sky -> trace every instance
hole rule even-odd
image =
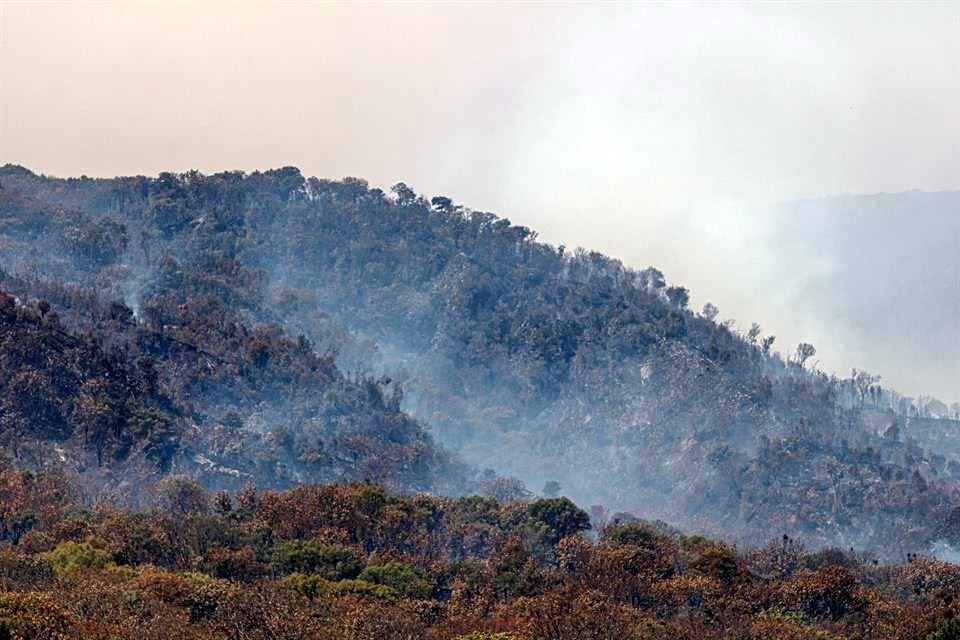
[[[820,367],[846,375],[853,366],[874,371],[903,392],[960,401],[960,231],[960,197],[947,209],[930,212],[944,243],[933,264],[921,229],[902,224],[911,211],[886,211],[868,236],[847,223],[796,230],[796,211],[779,203],[846,194],[960,189],[960,37],[960,7],[952,3],[690,4],[143,2],[0,2],[0,160],[57,176],[153,174],[168,170],[259,169],[290,165],[320,177],[359,176],[384,189],[401,180],[427,195],[447,194],[460,204],[496,213],[537,230],[544,241],[599,250],[635,267],[658,265],[670,282],[690,287],[697,307],[709,300],[744,327],[757,320],[785,351],[802,339],[817,345]],[[897,263],[911,262],[913,275],[935,285],[897,294],[912,304],[891,311],[890,287],[848,288],[859,245],[881,273],[894,273]],[[821,243],[815,229],[839,234]]]

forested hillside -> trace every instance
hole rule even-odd
[[[50,289],[0,273],[0,286],[50,294],[36,304],[23,305],[13,296],[0,290],[0,407],[3,423],[3,449],[19,466],[30,469],[60,468],[101,499],[118,499],[142,503],[143,484],[175,471],[187,472],[209,486],[237,489],[247,482],[282,487],[302,482],[345,481],[373,478],[402,490],[461,491],[464,487],[463,467],[435,447],[420,425],[399,411],[399,397],[385,396],[380,385],[370,379],[345,379],[329,357],[316,356],[305,339],[289,341],[267,328],[251,330],[228,321],[214,305],[202,309],[203,315],[177,316],[177,326],[156,327],[134,322],[129,309],[118,303],[100,306],[65,289]],[[74,315],[93,327],[75,334],[65,329],[49,301],[61,302],[65,318]]]
[[[10,165],[0,170],[0,267],[7,272],[0,286],[20,297],[42,325],[45,315],[31,299],[47,300],[69,332],[90,332],[131,371],[154,361],[157,390],[135,389],[130,403],[167,414],[175,428],[168,443],[207,478],[249,473],[273,483],[370,477],[404,489],[462,490],[470,475],[431,444],[422,428],[473,466],[492,470],[468,482],[502,498],[526,497],[527,489],[496,474],[520,477],[530,490],[565,494],[596,512],[628,511],[752,544],[786,533],[810,544],[876,549],[889,558],[960,540],[959,447],[929,448],[931,426],[923,421],[921,442],[911,431],[931,413],[879,386],[880,378],[858,370],[844,380],[816,371],[813,345],[786,346],[782,353],[757,324],[740,331],[711,305],[698,312],[687,308],[688,293],[654,268],[636,271],[600,254],[537,243],[535,232],[437,196],[428,201],[400,183],[388,195],[355,178],[336,182],[304,177],[293,167],[261,173],[162,174],[157,178],[53,179]],[[159,464],[181,464],[175,454],[152,454]],[[154,451],[131,435],[123,447]],[[87,384],[87,372],[77,372],[75,388]],[[945,434],[957,425],[941,419],[942,427]]]
[[[243,305],[236,304],[231,291],[242,292],[245,283],[238,273],[221,291],[208,288],[221,274],[191,269],[192,282],[175,281],[150,293],[151,306],[138,318],[113,287],[129,287],[132,267],[117,262],[126,250],[127,229],[123,223],[100,220],[40,202],[4,187],[0,192],[4,248],[2,264],[18,275],[0,270],[0,376],[4,450],[19,466],[31,469],[59,466],[96,497],[141,502],[143,486],[173,471],[187,472],[212,487],[238,488],[248,482],[280,487],[305,482],[375,479],[399,490],[462,491],[466,485],[463,467],[436,447],[422,426],[399,410],[400,395],[369,377],[346,376],[337,368],[330,354],[318,353],[305,337],[286,338],[277,327],[245,325]]]

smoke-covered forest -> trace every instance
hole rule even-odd
[[[883,385],[882,372],[853,371],[843,378],[819,370],[814,344],[782,345],[760,325],[724,321],[714,304],[691,310],[688,290],[653,267],[634,268],[595,252],[539,243],[534,231],[438,195],[428,199],[401,182],[386,193],[356,178],[333,181],[304,177],[297,169],[105,179],[45,177],[11,164],[0,169],[0,439],[4,464],[1,578],[9,591],[37,587],[33,595],[0,595],[0,626],[16,637],[55,637],[68,631],[90,637],[162,637],[163,620],[188,620],[197,637],[667,638],[950,638],[957,577],[949,560],[960,550],[960,404],[928,397],[908,398]],[[50,630],[5,625],[8,616],[45,608],[64,599]],[[151,620],[154,636],[121,634],[136,619]],[[96,593],[110,613],[94,625],[93,603],[79,592]],[[288,635],[293,621],[317,635]]]

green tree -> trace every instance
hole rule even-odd
[[[59,576],[83,568],[95,567],[99,568],[108,565],[112,560],[111,555],[106,551],[94,547],[88,543],[78,543],[71,540],[60,544],[53,550],[41,555],[53,568]]]
[[[589,515],[565,497],[540,499],[534,502],[528,507],[528,518],[527,525],[529,530],[535,533],[551,546],[556,544],[563,537],[591,528]]]
[[[383,565],[371,566],[363,570],[358,577],[361,580],[373,584],[387,586],[404,596],[414,598],[429,598],[433,589],[431,581],[426,578],[421,571],[407,564],[392,561]]]
[[[337,545],[329,545],[314,541],[289,541],[277,545],[272,555],[271,562],[277,570],[283,573],[297,572],[318,575],[324,579],[336,581],[356,577],[364,566],[357,552],[349,548]]]

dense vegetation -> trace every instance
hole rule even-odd
[[[344,378],[329,356],[317,356],[307,340],[288,341],[272,328],[249,329],[228,319],[217,305],[180,308],[174,326],[134,322],[131,310],[119,303],[103,304],[62,287],[46,288],[0,272],[0,284],[43,293],[63,303],[64,317],[81,313],[88,328],[81,332],[69,332],[46,299],[27,305],[0,289],[0,446],[20,468],[38,470],[57,466],[90,497],[147,505],[153,498],[140,492],[144,484],[171,472],[185,472],[212,487],[238,488],[248,481],[281,488],[298,482],[345,481],[372,478],[399,489],[456,492],[464,489],[463,466],[435,447],[420,425],[399,410],[399,395],[387,396],[375,380]]]
[[[844,380],[815,370],[813,345],[803,344],[781,356],[757,324],[740,332],[710,304],[698,313],[687,308],[688,294],[653,268],[635,271],[601,255],[538,243],[533,232],[486,213],[462,208],[443,196],[427,201],[401,183],[389,195],[355,178],[336,182],[305,178],[293,167],[260,173],[162,174],[157,178],[51,179],[11,166],[0,170],[0,268],[7,270],[2,283],[43,321],[36,299],[50,303],[69,333],[87,334],[139,381],[141,360],[156,373],[156,387],[116,388],[116,406],[165,415],[171,425],[165,453],[154,453],[147,436],[120,438],[110,451],[144,451],[162,468],[198,474],[207,485],[237,487],[253,472],[261,486],[371,478],[399,490],[475,491],[510,499],[531,496],[521,483],[495,474],[514,476],[550,495],[561,490],[600,516],[623,509],[755,545],[785,532],[810,544],[875,549],[888,559],[960,540],[960,448],[948,437],[956,407],[901,398],[861,371]],[[423,431],[476,467],[492,469],[478,475],[452,461]],[[77,433],[70,402],[62,401],[63,432]],[[82,371],[75,373],[76,389],[87,383]],[[125,413],[111,424],[130,424]]]
[[[12,545],[0,548],[0,636],[21,639],[263,639],[323,638],[333,640],[415,639],[456,640],[828,640],[840,638],[942,640],[958,638],[960,567],[918,555],[899,565],[878,565],[870,556],[830,549],[810,553],[797,541],[785,537],[747,553],[702,537],[682,535],[660,524],[633,520],[594,521],[564,497],[525,503],[475,497],[396,496],[373,484],[299,486],[284,492],[261,492],[247,486],[234,494],[208,494],[184,476],[169,476],[156,487],[157,507],[146,513],[106,507],[85,508],[70,499],[60,477],[30,474],[3,467],[0,471],[2,537]]]

